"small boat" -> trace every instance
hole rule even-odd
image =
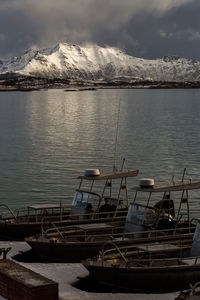
[[[6,215],[1,215],[0,222],[0,238],[11,240],[16,239],[23,239],[29,236],[39,234],[41,230],[45,230],[50,227],[67,226],[75,224],[79,224],[101,222],[118,220],[124,224],[128,208],[127,179],[138,175],[138,170],[127,170],[123,169],[109,173],[102,173],[97,169],[87,169],[84,174],[77,178],[80,180],[78,188],[75,193],[71,206],[65,206],[61,204],[47,204],[31,205],[24,209],[14,212],[6,204],[1,204],[0,208],[6,208],[7,212]],[[103,191],[101,192],[95,192],[94,187],[94,183],[103,183],[103,185],[96,187],[97,191]],[[117,196],[114,198],[112,184],[115,186]],[[106,202],[106,210],[102,208],[105,208],[104,202]],[[126,194],[122,198],[122,192]],[[85,187],[83,184],[84,181]]]
[[[79,224],[69,227],[65,227],[49,228],[37,237],[33,236],[26,238],[26,241],[38,255],[50,261],[58,261],[62,262],[79,261],[97,255],[103,244],[109,241],[114,241],[117,246],[129,245],[139,243],[166,240],[192,238],[196,227],[195,219],[192,223],[189,213],[189,198],[188,191],[193,189],[200,188],[200,182],[196,182],[192,183],[184,180],[184,182],[171,185],[160,185],[151,187],[141,186],[135,188],[137,195],[139,190],[143,193],[151,194],[161,192],[162,196],[161,200],[155,203],[154,206],[149,206],[150,199],[149,194],[145,204],[136,203],[136,198],[130,203],[126,219],[125,226],[116,222],[111,223],[107,222],[88,224]],[[172,191],[181,193],[181,197],[176,205],[178,207],[176,215],[174,202],[171,197]],[[185,219],[182,214],[185,213],[185,202],[187,204]],[[186,191],[187,197],[183,200],[183,196]]]
[[[103,248],[99,256],[94,258],[88,259],[82,263],[89,272],[91,277],[95,279],[101,284],[119,288],[127,291],[147,293],[161,293],[172,292],[186,289],[191,284],[195,284],[200,278],[200,224],[198,223],[193,243],[191,241],[171,242],[154,243],[120,248],[113,243],[114,248],[109,250]]]

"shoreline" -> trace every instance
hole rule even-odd
[[[88,90],[92,91],[100,89],[200,89],[200,81],[188,82],[179,82],[147,81],[128,81],[118,80],[106,81],[76,80],[56,78],[57,79],[45,78],[39,78],[31,76],[19,76],[17,77],[0,77],[0,91],[34,91],[52,89],[63,89],[67,92],[70,91],[83,91]]]

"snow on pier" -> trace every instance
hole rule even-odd
[[[102,300],[128,300],[132,299],[137,300],[174,300],[179,293],[161,294],[144,294],[122,293],[98,293],[82,291],[72,285],[77,281],[77,277],[85,277],[88,275],[88,271],[84,268],[82,264],[78,263],[23,263],[18,263],[32,270],[54,281],[58,282],[59,286],[59,300],[96,300],[94,299]],[[30,246],[25,242],[16,242],[0,241],[0,248],[6,248],[11,247],[11,249],[8,253],[7,258],[11,259],[14,256],[18,254],[22,251],[26,251],[30,250]],[[0,300],[2,300],[6,298],[0,296]]]

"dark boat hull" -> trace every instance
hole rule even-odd
[[[28,243],[31,247],[33,251],[39,255],[42,259],[53,262],[80,262],[80,261],[96,255],[99,253],[99,245],[90,243],[90,245],[86,244],[76,243],[61,243],[57,244],[54,242],[47,243],[43,242],[34,242],[28,241]]]
[[[116,267],[93,266],[86,264],[83,265],[89,270],[91,276],[96,279],[99,283],[117,288],[124,289],[128,291],[140,292],[151,293],[160,293],[173,292],[186,289],[188,288],[189,284],[194,284],[200,280],[200,265],[184,266],[178,266],[171,268],[146,268],[142,269],[136,268],[122,268],[115,266]]]
[[[112,245],[113,240],[107,241],[106,240],[95,242],[92,241],[82,242],[77,241],[73,242],[58,242],[55,240],[46,240],[48,239],[43,240],[30,237],[24,240],[30,245],[34,252],[41,257],[49,261],[60,262],[71,262],[69,261],[78,262],[87,259],[94,256],[98,255],[100,250],[102,250],[102,246],[107,242],[105,249],[113,248],[113,244]],[[164,236],[148,238],[133,238],[121,240],[115,240],[114,243],[116,245],[119,247],[128,246],[133,246],[137,244],[167,241],[180,240],[184,241],[185,240],[191,240],[192,242],[193,234],[191,233],[189,234],[178,235],[168,236]]]
[[[0,224],[0,237],[1,239],[12,240],[22,240],[26,237],[32,235],[38,234],[41,232],[42,224],[41,222],[37,223],[10,223],[3,221],[1,221]]]
[[[123,225],[125,222],[126,216],[125,214],[121,216],[116,216],[114,219],[110,217],[104,218],[93,219],[85,218],[75,219],[77,218],[71,219],[67,218],[66,220],[49,222],[50,221],[36,222],[8,222],[1,220],[0,223],[0,239],[13,240],[22,240],[27,237],[36,235],[41,233],[43,227],[44,231],[45,230],[49,228],[52,228],[52,223],[56,226],[71,226],[79,224],[101,223],[106,222],[119,222],[120,225]]]

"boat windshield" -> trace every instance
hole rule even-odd
[[[78,207],[87,208],[88,204],[91,204],[91,208],[94,212],[98,207],[100,202],[100,196],[98,194],[84,191],[78,190],[75,193],[72,204],[73,207]]]
[[[159,216],[159,215],[156,209],[138,204],[134,203],[136,204],[131,203],[133,204],[130,204],[126,220],[126,222],[133,224],[140,225],[149,226],[153,226],[156,222]]]

